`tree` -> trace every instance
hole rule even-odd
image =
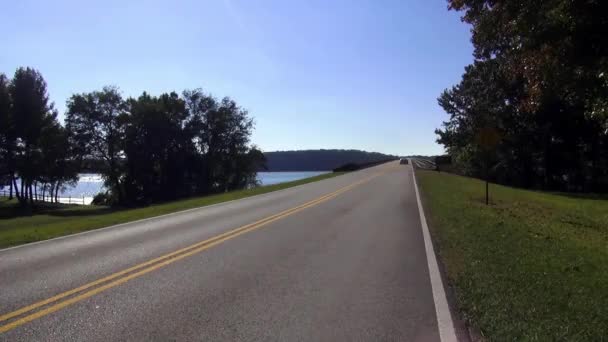
[[[14,127],[10,113],[11,111],[11,103],[9,89],[10,82],[6,75],[0,73],[0,184],[4,185],[9,184],[10,190],[10,197],[12,200],[15,166],[15,158],[14,154],[16,149],[15,144],[16,144],[14,131]]]
[[[48,102],[47,85],[41,74],[36,70],[28,67],[17,69],[9,87],[9,91],[12,104],[9,116],[14,125],[14,133],[16,140],[17,152],[15,153],[16,171],[21,179],[21,193],[17,193],[21,205],[32,204],[34,200],[32,187],[40,173],[41,150],[40,141],[44,128],[52,124],[56,119],[56,113]]]
[[[74,149],[70,144],[67,130],[56,121],[45,128],[41,137],[41,149],[42,159],[40,163],[40,167],[42,171],[39,179],[44,190],[48,190],[50,196],[56,203],[59,191],[65,187],[74,185],[78,180],[79,164],[74,153]]]
[[[450,8],[464,12],[462,20],[472,25],[472,39],[475,49],[475,63],[467,68],[461,83],[441,96],[440,103],[451,117],[438,132],[440,141],[466,171],[474,174],[480,171],[473,135],[479,116],[489,118],[491,125],[499,128],[504,136],[497,150],[498,166],[497,179],[505,183],[565,190],[608,189],[607,174],[608,122],[608,18],[604,14],[608,9],[608,3],[604,1],[541,0],[537,1],[477,0],[448,0]]]
[[[199,90],[185,91],[182,97],[174,92],[153,96],[145,92],[140,97],[123,100],[116,88],[106,87],[102,91],[73,95],[67,104],[66,129],[71,153],[89,165],[98,165],[99,160],[104,161],[102,169],[111,197],[117,205],[138,205],[242,188],[255,184],[257,171],[264,162],[263,154],[257,148],[250,146],[250,137],[253,127],[253,120],[232,100],[225,98],[220,102]],[[70,155],[57,157],[71,162]],[[48,136],[61,140],[61,134]]]
[[[454,161],[466,174],[478,177],[486,176],[488,163],[495,165],[501,159],[500,167],[495,173],[495,179],[505,181],[515,175],[520,185],[525,185],[527,168],[533,161],[531,145],[536,139],[537,127],[530,114],[522,111],[518,105],[521,82],[511,81],[503,72],[497,59],[487,61],[478,61],[467,67],[461,83],[441,95],[438,100],[440,106],[450,115],[450,119],[443,124],[443,129],[435,131],[439,136],[438,142],[444,145],[452,156]],[[491,161],[486,150],[476,141],[481,131],[491,126],[504,137],[496,147]]]
[[[214,98],[203,93],[201,89],[184,92],[184,97],[191,116],[191,124],[193,128],[198,151],[202,153],[204,167],[203,172],[204,177],[203,192],[221,192],[249,186],[255,183],[255,174],[260,166],[264,161],[255,148],[249,147],[250,139],[254,124],[247,111],[242,109],[232,99],[225,97],[220,103]]]
[[[229,98],[223,98],[217,109],[208,112],[204,122],[205,124],[202,137],[207,144],[208,153],[207,154],[209,165],[214,165],[211,175],[212,182],[216,187],[216,191],[229,191],[243,186],[243,176],[238,167],[248,150],[249,137],[253,127],[253,123],[252,119],[248,118],[248,113],[237,106],[235,102]]]
[[[206,94],[200,89],[194,90],[184,90],[183,96],[189,117],[186,127],[191,134],[192,134],[195,152],[195,156],[191,159],[190,163],[192,168],[192,182],[195,188],[195,193],[209,193],[213,191],[213,174],[214,170],[213,161],[209,156],[210,148],[208,132],[208,118],[212,112],[217,110],[217,100],[211,96]]]
[[[256,146],[252,146],[247,152],[239,155],[235,161],[235,167],[236,173],[233,178],[233,182],[229,186],[230,189],[236,189],[245,188],[251,186],[258,185],[257,175],[257,171],[265,169],[266,165],[266,158],[263,152]]]
[[[129,112],[126,129],[125,141],[127,196],[131,202],[140,203],[172,199],[189,195],[191,192],[185,179],[186,173],[190,168],[187,162],[194,151],[191,134],[185,129],[188,116],[184,102],[176,93],[164,94],[156,98],[145,93],[136,99],[129,99]]]
[[[66,126],[74,153],[79,156],[80,161],[85,158],[103,161],[103,168],[101,172],[109,189],[117,196],[118,202],[123,202],[124,190],[122,183],[124,156],[124,122],[127,111],[127,104],[117,87],[105,87],[100,91],[73,95],[67,102]]]

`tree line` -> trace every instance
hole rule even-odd
[[[471,25],[475,61],[467,67],[460,83],[444,91],[438,99],[439,104],[449,114],[449,118],[437,132],[438,142],[444,146],[461,172],[474,176],[489,176],[496,181],[516,186],[573,191],[608,191],[608,15],[608,1],[541,0],[533,1],[486,0],[448,0],[449,8],[463,13],[462,20]]]
[[[321,149],[318,150],[280,151],[268,152],[264,153],[267,161],[267,169],[270,171],[327,171],[335,169],[349,163],[360,164],[370,163],[389,160],[390,159],[396,159],[399,157],[375,152],[369,152],[357,150]]]
[[[0,73],[0,184],[7,185],[22,205],[33,205],[39,190],[56,196],[63,187],[77,182],[79,171],[93,161],[104,179],[107,193],[96,196],[95,202],[116,205],[137,205],[233,190],[250,186],[256,183],[256,172],[264,163],[264,154],[249,142],[254,123],[247,111],[238,106],[235,101],[227,97],[220,100],[198,89],[184,91],[180,94],[173,92],[154,96],[145,92],[136,98],[124,98],[117,87],[106,87],[97,91],[72,95],[67,102],[64,125],[59,122],[57,111],[49,101],[46,82],[37,70],[30,68],[18,68],[11,80]]]

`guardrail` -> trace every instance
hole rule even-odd
[[[67,197],[57,197],[57,202],[64,204],[71,204],[86,205],[91,202],[87,203],[88,198],[86,196],[78,197],[69,196]],[[43,196],[39,195],[35,197],[35,201],[48,202],[55,202],[55,196]],[[10,191],[0,190],[0,197],[10,197]],[[13,197],[16,197],[14,193],[13,192]]]

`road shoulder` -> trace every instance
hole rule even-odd
[[[445,274],[445,270],[440,255],[441,252],[437,243],[432,220],[428,220],[425,208],[427,207],[424,194],[419,190],[417,177],[414,164],[410,161],[417,202],[420,215],[421,227],[423,231],[430,277],[437,315],[438,325],[442,342],[449,341],[482,341],[480,335],[473,331],[461,317],[461,314],[457,308],[457,303],[455,298],[455,294]]]

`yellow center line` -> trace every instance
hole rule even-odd
[[[233,230],[224,233],[203,241],[194,244],[175,251],[156,258],[120,271],[105,277],[89,283],[38,302],[27,306],[20,309],[0,316],[0,322],[13,318],[24,313],[71,295],[116,278],[141,268],[171,257],[215,240],[234,233],[239,230],[244,229],[250,226],[255,225],[298,208],[296,207],[260,220]]]
[[[313,206],[329,200],[386,172],[387,171],[374,174],[362,180],[339,189],[335,191],[303,204],[229,231],[186,247],[128,268],[105,277],[16,310],[0,316],[0,322],[11,319],[74,294],[80,294],[4,325],[0,327],[1,334],[38,318],[42,317],[111,288],[185,258],[203,251],[226,241],[254,230]],[[84,292],[86,290],[107,282],[109,283]]]

